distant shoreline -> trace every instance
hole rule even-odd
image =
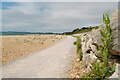
[[[38,32],[11,32],[7,31],[9,32],[0,32],[0,36],[5,36],[14,35],[12,36],[17,35],[61,35],[63,33],[54,33],[50,32],[46,33]]]
[[[33,35],[63,35],[61,34],[13,34],[1,35],[0,33],[0,36],[20,36]]]

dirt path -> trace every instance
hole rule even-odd
[[[53,45],[53,46],[46,49],[35,54],[30,55],[21,59],[17,60],[3,66],[3,77],[6,78],[60,78],[58,77],[62,78],[65,77],[64,73],[67,69],[69,64],[70,63],[72,58],[71,57],[71,56],[73,53],[75,46],[74,47],[73,43],[75,40],[76,39],[70,36],[69,36],[64,40],[63,40],[57,44]]]

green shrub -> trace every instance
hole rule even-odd
[[[100,27],[98,26],[94,26],[96,27],[89,26],[91,27],[84,27],[80,29],[79,28],[75,29],[71,32],[68,32],[62,33],[67,35],[78,34],[88,32],[92,31],[92,29],[98,29]]]
[[[94,29],[98,29],[99,27],[100,26],[95,26]]]
[[[92,63],[91,71],[92,69],[91,73],[84,76],[86,79],[86,77],[89,78],[87,77],[92,78],[100,78],[104,79],[114,72],[115,71],[115,67],[116,67],[114,62],[110,63],[109,64],[110,51],[109,46],[110,48],[110,44],[112,40],[112,33],[111,35],[112,31],[112,28],[111,30],[110,23],[109,14],[107,13],[106,12],[103,16],[103,21],[105,25],[106,26],[104,30],[102,31],[101,32],[102,37],[101,38],[103,45],[102,46],[98,46],[99,56],[99,58],[97,58],[96,62]]]
[[[80,36],[74,36],[78,39],[72,44],[76,45],[77,49],[76,51],[79,56],[79,59],[82,60],[83,55],[82,54],[81,45],[81,41]]]

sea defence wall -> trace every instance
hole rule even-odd
[[[101,24],[98,29],[94,29],[90,32],[85,33],[81,34],[80,35],[81,39],[82,51],[83,55],[83,59],[82,59],[84,64],[85,64],[86,67],[89,67],[91,64],[92,63],[96,60],[98,56],[97,56],[99,53],[97,49],[97,46],[102,45],[101,37],[102,37],[100,33],[101,30],[105,29],[105,25]],[[117,9],[113,14],[111,20],[111,25],[110,23],[112,30],[112,32],[113,40],[110,47],[110,51],[112,55],[115,55],[120,56],[120,51],[119,36],[120,35],[119,32],[120,28],[119,24],[120,20],[119,22],[120,17],[117,15],[120,14],[119,10],[120,12],[120,10]]]

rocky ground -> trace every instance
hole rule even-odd
[[[71,65],[69,69],[66,73],[68,74],[68,78],[72,78],[72,79],[76,78],[80,78],[84,75],[86,74],[86,70],[84,66],[82,61],[79,61],[79,56],[76,54],[72,55],[72,57],[73,59]]]

